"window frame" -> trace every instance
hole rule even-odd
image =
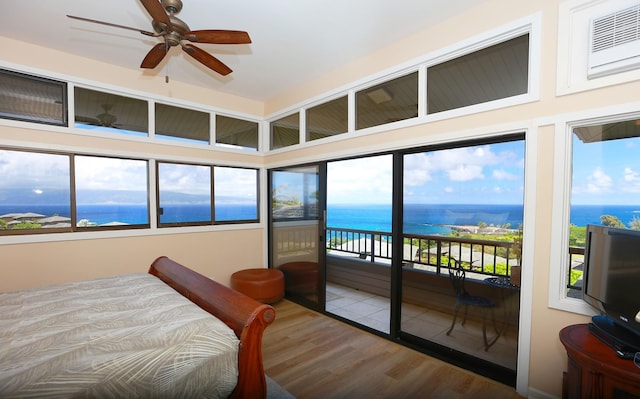
[[[214,209],[213,186],[213,165],[198,164],[196,163],[180,162],[157,160],[155,163],[155,182],[154,182],[156,194],[156,224],[159,229],[175,227],[200,226],[214,225]],[[192,166],[205,167],[209,169],[209,173],[210,217],[209,221],[161,222],[162,208],[160,198],[161,194],[160,185],[160,164],[166,164]]]
[[[550,266],[549,282],[548,307],[557,309],[587,316],[594,316],[598,312],[580,298],[573,298],[566,295],[569,273],[569,232],[572,182],[573,150],[573,130],[580,126],[609,123],[631,119],[640,119],[640,104],[632,104],[618,107],[615,114],[606,109],[584,111],[578,114],[562,117],[554,123],[554,182],[552,192],[552,211],[551,234],[549,268]]]
[[[408,127],[485,112],[538,101],[540,97],[540,70],[542,39],[542,12],[537,12],[469,38],[444,47],[402,64],[394,66],[382,72],[374,74],[321,95],[309,101],[293,105],[276,113],[266,116],[264,120],[269,127],[272,122],[296,112],[300,112],[300,142],[284,147],[272,148],[272,134],[265,135],[266,146],[271,153],[278,153],[326,143],[349,139],[367,134],[375,134],[395,128]],[[427,115],[426,96],[426,69],[430,67],[524,35],[529,35],[527,88],[526,93]],[[417,117],[360,129],[356,129],[355,93],[391,80],[418,71],[418,113]],[[307,140],[306,133],[305,109],[318,105],[344,95],[348,95],[348,131],[344,134],[317,140]]]
[[[260,170],[256,168],[222,165],[212,165],[212,175],[213,189],[212,206],[213,210],[212,217],[214,224],[219,225],[239,224],[246,223],[256,223],[260,221],[260,174]],[[216,192],[215,177],[216,173],[215,172],[218,167],[233,169],[237,169],[250,170],[256,173],[256,219],[244,219],[222,220],[218,220],[216,216],[216,202],[215,198]]]
[[[106,232],[121,231],[128,235],[138,235],[134,231],[148,231],[142,234],[161,234],[165,227],[196,228],[219,226],[239,226],[236,228],[250,228],[246,225],[255,224],[261,224],[262,192],[264,188],[261,184],[263,169],[257,166],[240,166],[219,164],[199,163],[171,160],[157,160],[140,156],[130,156],[96,153],[75,152],[71,150],[63,151],[58,151],[45,148],[33,148],[9,146],[0,144],[0,150],[15,151],[29,153],[57,155],[68,157],[69,163],[69,199],[71,227],[58,228],[10,230],[0,230],[0,243],[4,242],[6,237],[20,237],[19,242],[30,242],[34,240],[33,236],[46,234],[49,238],[42,241],[52,241],[68,239],[65,234],[70,234],[69,239],[80,239],[86,232]],[[147,210],[148,222],[143,224],[132,224],[101,226],[77,226],[77,208],[75,160],[76,156],[129,160],[146,162],[146,174]],[[211,202],[211,220],[204,222],[159,223],[159,192],[158,165],[163,162],[175,164],[182,164],[207,167],[211,170],[210,180]],[[233,168],[254,171],[256,179],[256,195],[255,199],[256,219],[240,219],[215,221],[214,171],[216,167]]]
[[[57,85],[61,87],[62,93],[62,109],[62,113],[60,122],[48,122],[40,120],[37,118],[26,115],[19,117],[13,117],[0,113],[0,119],[4,119],[34,123],[45,125],[68,127],[69,125],[69,87],[68,83],[64,81],[46,77],[38,76],[29,73],[12,70],[0,67],[0,74],[13,76],[39,82]]]
[[[109,90],[102,88],[73,84],[73,97],[69,99],[69,107],[73,109],[73,120],[70,119],[70,127],[86,132],[99,132],[105,134],[112,135],[118,138],[131,137],[146,139],[153,137],[152,130],[152,122],[150,109],[152,109],[153,104],[153,100],[146,97],[136,96],[123,92]],[[77,114],[76,104],[77,100],[76,95],[76,90],[83,90],[89,92],[95,92],[99,94],[107,96],[122,97],[123,99],[137,102],[146,103],[147,112],[146,115],[146,131],[124,129],[120,129],[116,127],[102,126],[80,123],[76,122]],[[110,108],[103,108],[104,112],[109,114]],[[86,126],[95,126],[95,128],[84,127]]]

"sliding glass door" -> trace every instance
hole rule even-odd
[[[509,384],[515,384],[517,356],[523,211],[524,207],[524,134],[512,134],[492,138],[420,148],[270,171],[271,200],[270,253],[271,265],[284,271],[287,297],[368,330],[438,355],[479,373]]]

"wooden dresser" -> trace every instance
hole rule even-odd
[[[640,368],[636,367],[632,360],[619,358],[611,348],[589,332],[588,324],[578,324],[563,328],[560,332],[560,339],[567,352],[568,358],[567,370],[563,377],[563,399],[586,398],[640,398]]]

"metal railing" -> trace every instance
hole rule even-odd
[[[519,264],[514,247],[519,244],[514,242],[491,240],[472,239],[432,235],[403,235],[403,265],[421,269],[432,270],[439,274],[442,267],[447,268],[451,258],[461,262],[464,267],[476,273],[491,276],[509,276],[511,267]],[[374,262],[382,260],[390,264],[392,249],[392,233],[386,232],[327,227],[327,250],[331,252],[335,251],[339,253],[356,254],[360,258]]]
[[[579,278],[573,283],[574,278],[572,278],[574,273],[580,273],[582,276],[582,269],[584,261],[584,255],[585,251],[584,247],[569,247],[569,263],[570,267],[568,269],[567,287],[569,291],[569,296],[573,296],[578,295],[575,291],[582,291],[582,280],[583,279]],[[570,291],[574,291],[573,293]]]

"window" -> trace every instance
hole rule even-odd
[[[155,103],[155,133],[156,137],[175,140],[188,141],[208,144],[210,141],[210,114],[204,112],[182,108],[163,104]]]
[[[306,114],[306,140],[311,141],[344,133],[348,131],[348,105],[347,96],[342,97],[311,108],[307,109]]]
[[[582,284],[582,267],[584,251],[586,224],[593,224],[640,230],[640,161],[637,156],[637,149],[640,145],[640,119],[631,119],[600,124],[574,127],[572,137],[572,162],[571,195],[569,226],[569,266],[567,272],[567,286],[566,293],[568,297],[580,297]]]
[[[70,157],[66,155],[19,151],[7,150],[0,150],[0,216],[0,231],[7,233],[20,231],[24,233],[42,231],[50,232],[55,229],[71,230]]]
[[[75,127],[100,131],[108,131],[139,136],[148,136],[149,118],[148,104],[146,101],[87,89],[75,87],[74,93],[75,97]]]
[[[299,117],[299,113],[296,113],[282,118],[271,123],[270,127],[271,135],[271,148],[272,150],[294,145],[299,143],[300,137],[299,131],[300,127]]]
[[[527,34],[457,58],[427,68],[427,111],[431,114],[518,95],[528,93],[529,35]]]
[[[229,117],[220,115],[216,115],[216,142],[217,144],[248,149],[258,150],[259,146],[259,136],[258,123]]]
[[[211,166],[181,164],[158,162],[158,209],[159,226],[195,224],[211,224],[211,213]]]
[[[356,94],[356,129],[363,129],[402,120],[413,118],[418,116],[418,72],[409,74],[361,91]]]
[[[618,115],[599,114],[590,110],[584,119],[556,125],[563,131],[556,131],[554,161],[555,169],[554,174],[559,180],[554,189],[553,204],[565,204],[554,209],[551,243],[552,262],[556,265],[557,272],[550,274],[549,307],[591,316],[595,310],[582,300],[582,270],[586,224],[617,226],[632,229],[639,229],[640,205],[638,194],[640,190],[640,162],[637,158],[637,147],[640,143],[640,117],[638,112]]]
[[[272,217],[276,220],[311,219],[317,219],[318,215],[318,172],[316,167],[301,167],[299,168],[292,168],[282,171],[273,171],[271,184],[272,206]]]
[[[107,227],[115,228],[120,227],[149,227],[148,186],[148,161],[138,160],[76,155],[74,161],[77,224],[79,228]]]
[[[67,87],[65,83],[4,70],[0,70],[0,118],[23,120],[32,122],[67,126]]]
[[[258,221],[258,170],[233,167],[228,167],[216,166],[214,169],[214,187],[215,219],[216,223],[223,222],[254,221]]]

